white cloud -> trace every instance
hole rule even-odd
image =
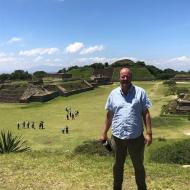
[[[41,56],[37,56],[34,60],[34,62],[37,62],[43,59],[43,57]]]
[[[30,65],[30,63],[22,59],[22,57],[19,57],[15,55],[12,53],[0,53],[0,73],[9,73],[19,69],[26,70]]]
[[[3,52],[0,52],[0,58],[3,57],[7,56],[7,54]]]
[[[58,48],[36,48],[34,49],[22,51],[19,52],[19,55],[22,56],[30,56],[28,57],[33,56],[43,55],[46,54],[51,55],[56,53],[60,51],[59,50]]]
[[[84,44],[81,42],[75,42],[71,44],[66,47],[65,50],[66,53],[72,53],[70,54],[78,52],[84,47]]]
[[[4,64],[4,62],[6,66],[6,63],[10,63],[15,61],[15,58],[10,56],[3,56],[1,57],[0,58],[0,65],[1,63]]]
[[[82,55],[90,54],[104,50],[104,46],[102,45],[98,45],[87,47],[85,47],[84,43],[80,42],[73,42],[75,43],[70,44],[65,48],[65,52],[68,53],[72,54],[76,53],[80,53],[78,54]]]
[[[179,57],[173,58],[168,60],[168,62],[189,62],[190,61],[190,57],[184,56]]]
[[[177,57],[168,59],[164,59],[148,60],[146,58],[145,63],[149,65],[153,65],[161,69],[165,69],[170,68],[174,70],[181,71],[189,71],[190,69],[190,57],[186,56],[179,56],[181,57]]]
[[[9,45],[10,44],[20,42],[22,41],[22,38],[18,37],[12,37],[12,38],[8,40]]]
[[[102,51],[104,49],[103,45],[98,45],[94,46],[82,49],[80,53],[81,55],[94,53],[100,51]]]
[[[109,62],[107,63],[111,64],[116,61],[124,59],[129,59],[135,61],[139,60],[138,59],[133,57],[116,57],[118,58],[114,57],[116,58],[112,57],[114,58],[102,57],[88,57],[84,58],[81,58],[77,59],[77,63],[78,61],[81,65],[81,63],[86,64],[98,63],[98,62],[102,63]]]
[[[51,66],[55,67],[62,64],[62,61],[59,61],[58,57],[57,59],[57,55],[55,56],[50,55],[55,52],[57,52],[56,49],[47,49],[49,50],[48,52],[46,48],[46,51],[39,51],[43,54],[47,53],[47,55],[39,55],[38,56],[36,52],[32,54],[28,53],[30,52],[16,53],[8,53],[0,52],[0,74],[3,73],[10,73],[14,71],[19,69],[26,70],[30,71],[31,68],[37,68],[43,66],[43,68]],[[37,56],[30,56],[32,55],[36,55]]]

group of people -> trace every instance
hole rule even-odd
[[[79,111],[77,110],[72,110],[70,106],[66,106],[68,107],[65,107],[66,115],[66,119],[69,120],[71,120],[69,119],[73,120],[77,117],[79,116]],[[68,134],[69,132],[69,128],[67,124],[65,127],[61,129],[62,133],[64,134]]]
[[[72,111],[71,107],[67,107],[65,108],[66,114],[66,119],[68,120],[72,119],[70,120],[74,120],[78,115],[79,117],[79,111],[78,110]]]
[[[17,122],[17,128],[18,130],[22,128],[25,129],[30,129],[28,128],[36,129],[36,126],[34,121],[29,122],[31,121],[24,121],[22,122]],[[39,129],[45,129],[44,122],[45,121],[40,121],[38,125],[37,125]]]

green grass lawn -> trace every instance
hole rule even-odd
[[[67,190],[91,190],[112,189],[112,176],[113,156],[103,156],[84,154],[75,154],[74,149],[85,142],[99,139],[105,116],[105,112],[104,108],[107,97],[111,90],[119,85],[116,83],[107,86],[101,86],[91,91],[67,97],[59,97],[46,103],[14,104],[0,104],[0,129],[9,130],[18,135],[22,135],[24,139],[28,141],[28,145],[32,148],[31,152],[15,154],[6,154],[0,155],[0,190],[37,190],[41,189],[48,190],[58,190],[62,189]],[[170,116],[164,117],[160,117],[161,106],[171,100],[175,96],[164,96],[164,92],[168,89],[162,85],[162,81],[154,82],[146,81],[148,82],[134,82],[138,85],[145,88],[154,106],[150,110],[152,118],[153,135],[154,141],[152,147],[157,145],[157,138],[172,139],[180,139],[189,138],[185,133],[190,132],[190,123],[186,117],[174,117]],[[190,190],[190,169],[176,164],[159,164],[154,162],[150,162],[148,158],[150,148],[146,148],[145,159],[145,165],[147,172],[147,183],[150,190]],[[125,172],[124,189],[129,190],[135,189],[135,182],[133,168],[129,159],[127,161]],[[45,123],[45,130],[23,129],[17,130],[16,122],[25,120],[34,121],[38,124],[42,119]],[[74,110],[79,110],[79,116],[74,120],[66,120],[66,114],[65,107],[69,106]],[[69,125],[69,134],[62,134],[61,130],[65,125]]]

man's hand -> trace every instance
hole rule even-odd
[[[107,134],[112,122],[113,113],[111,111],[107,111],[106,117],[105,120],[105,124],[102,131],[102,135],[100,139],[101,141],[105,141],[109,139],[108,138]]]
[[[103,133],[100,139],[100,141],[104,141],[108,140],[108,138],[107,134],[105,134]]]
[[[152,134],[146,134],[145,139],[145,143],[148,147],[152,142]]]

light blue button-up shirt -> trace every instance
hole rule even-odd
[[[142,114],[146,109],[151,107],[152,104],[147,96],[145,91],[143,88],[133,85],[132,84],[128,91],[127,95],[126,95],[122,92],[121,87],[119,87],[113,90],[112,91],[109,96],[106,103],[105,108],[107,110],[112,112],[113,113],[112,126],[112,134],[116,137],[120,139],[133,139],[139,137],[143,132],[143,121]]]

